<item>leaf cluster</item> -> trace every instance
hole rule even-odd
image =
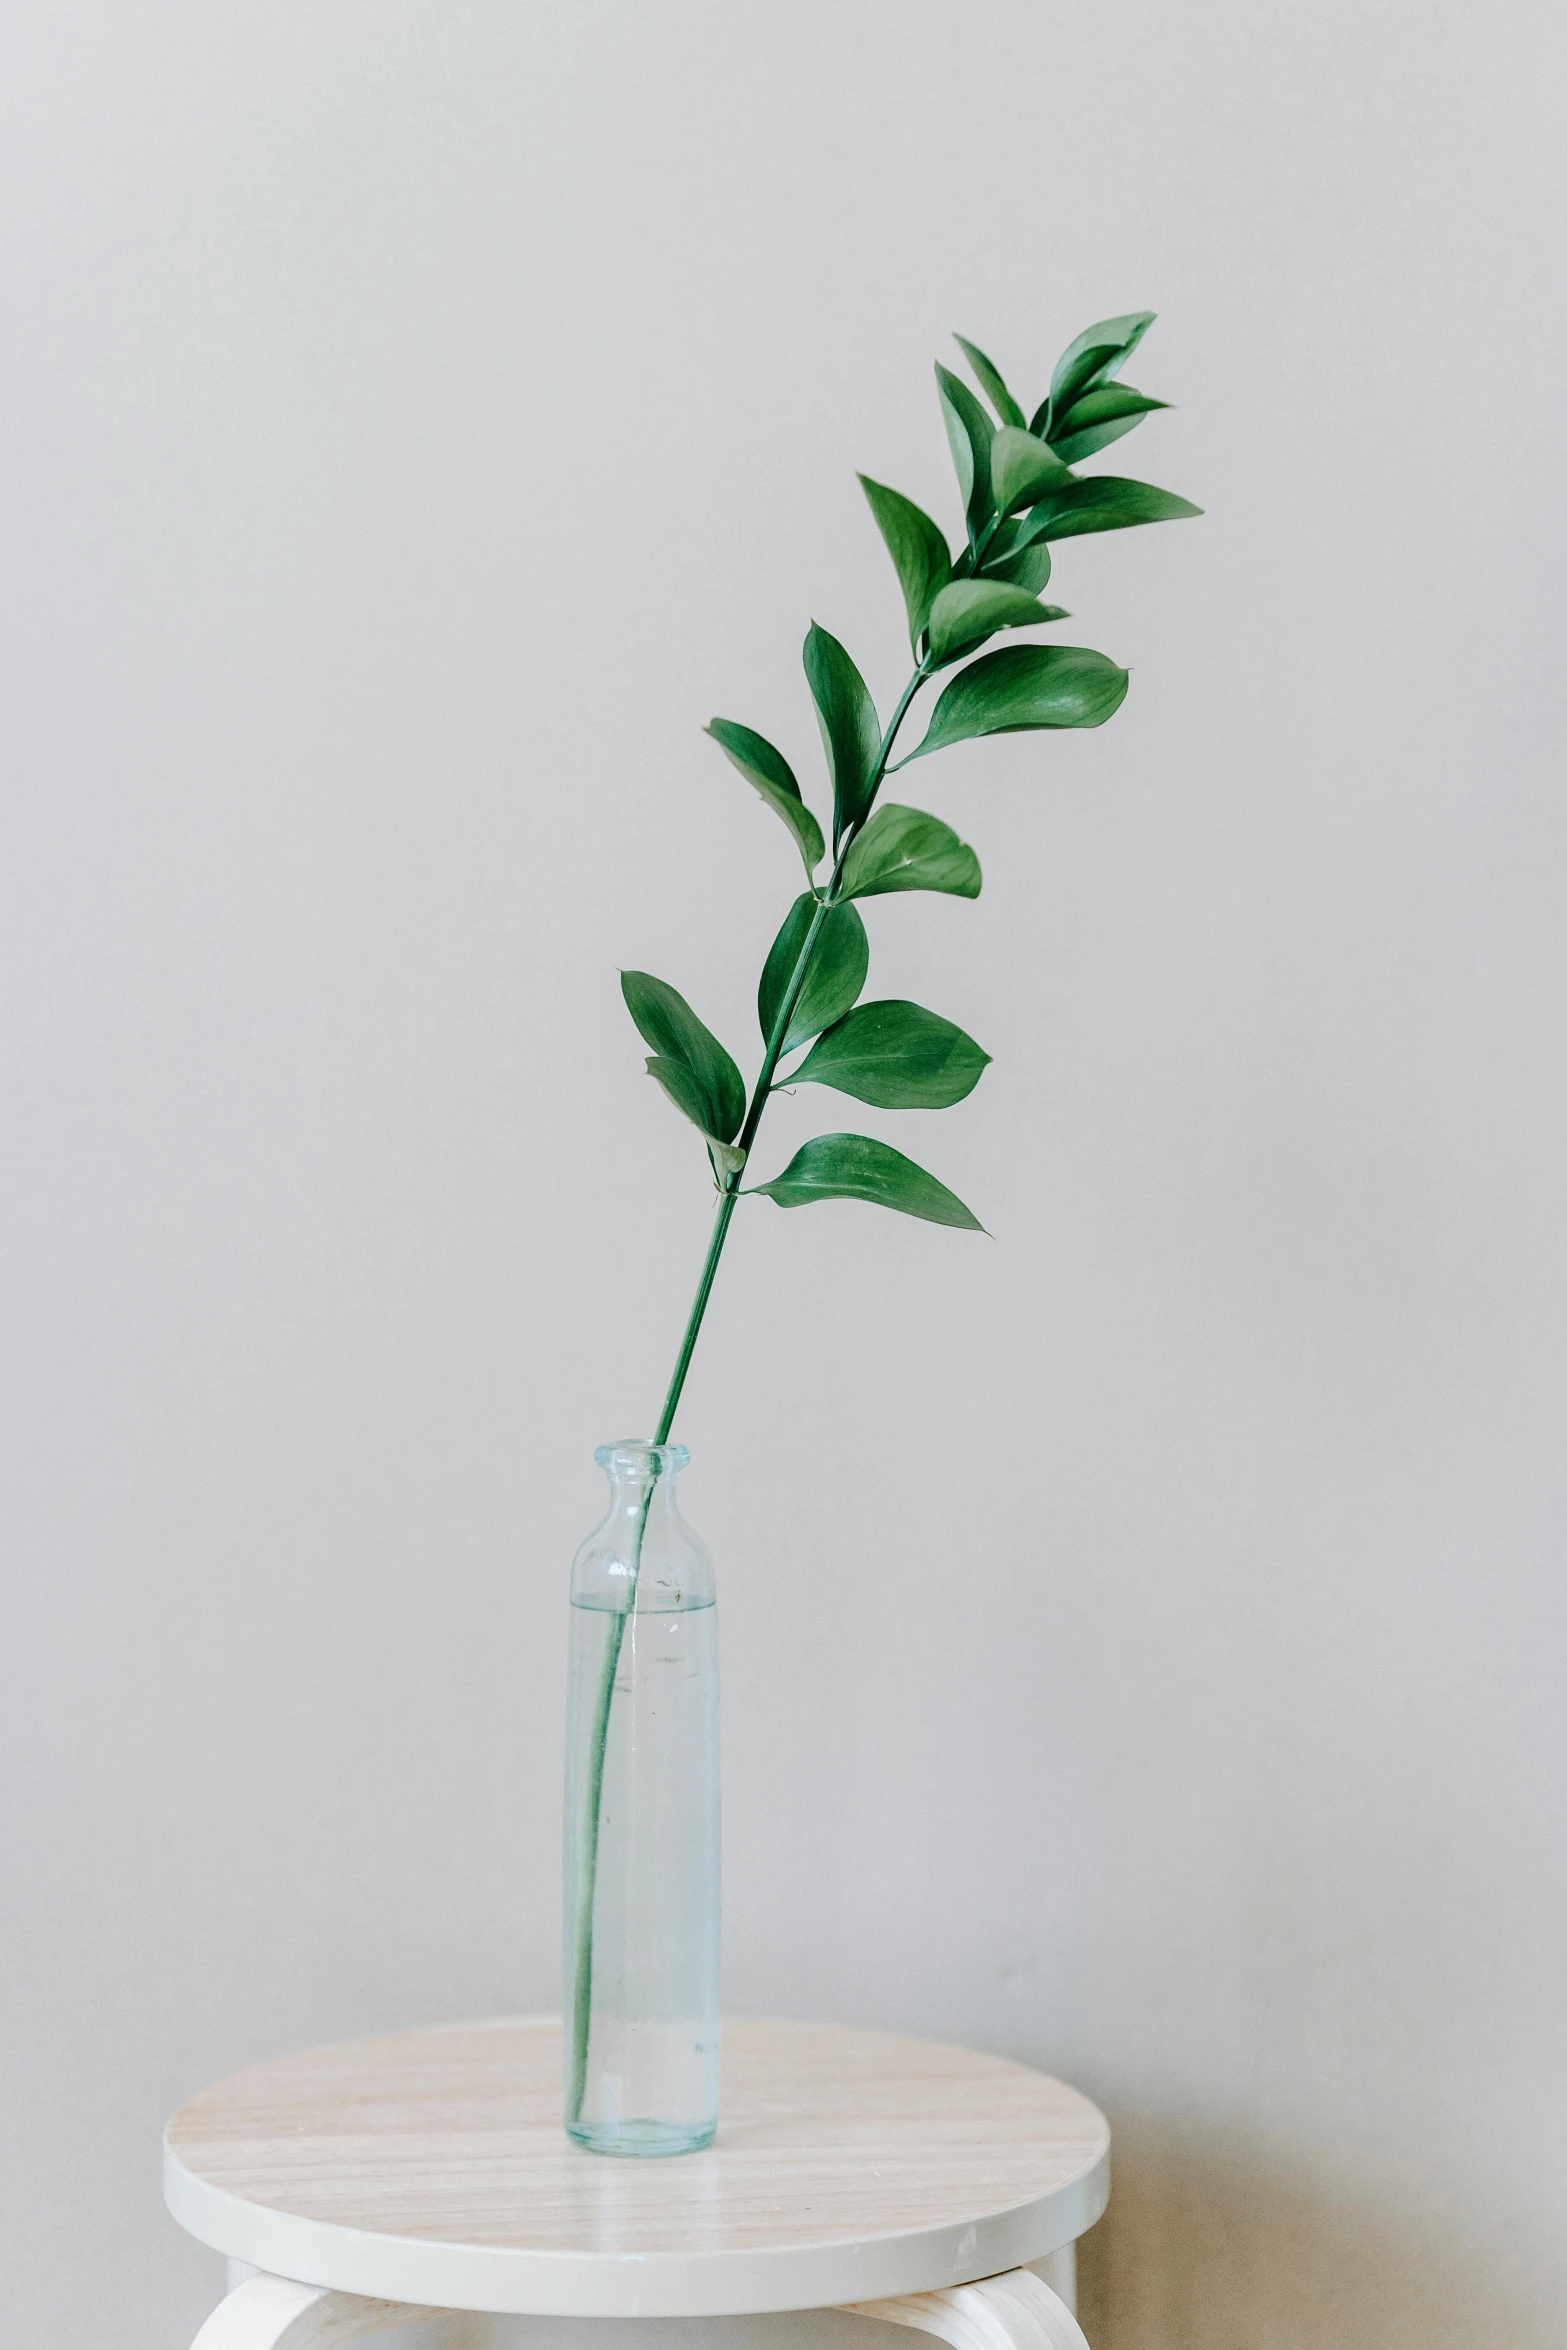
[[[1062,607],[1041,601],[1061,540],[1198,514],[1190,502],[1144,481],[1074,471],[1166,404],[1121,380],[1154,317],[1146,311],[1101,321],[1077,336],[1058,359],[1046,395],[1028,412],[983,350],[956,337],[977,386],[938,364],[936,395],[957,481],[963,536],[954,546],[936,521],[902,493],[862,474],[861,483],[900,588],[915,671],[886,726],[847,647],[813,621],[802,657],[821,742],[832,813],[829,836],[784,755],[750,726],[715,717],[706,731],[792,835],[808,885],[791,906],[764,962],[756,1000],[765,1053],[749,1102],[736,1062],[674,989],[642,972],[621,975],[625,1001],[651,1052],[647,1069],[705,1138],[716,1184],[731,1203],[767,1100],[781,1086],[824,1085],[881,1108],[947,1108],[972,1092],[990,1057],[951,1021],[906,1000],[861,1002],[871,951],[859,900],[913,890],[976,899],[982,884],[977,855],[943,819],[908,806],[876,803],[884,776],[932,753],[993,734],[1100,726],[1121,706],[1128,672],[1099,651],[1053,643],[1010,643],[986,652],[991,639],[1067,619]],[[890,1147],[865,1136],[829,1133],[806,1143],[779,1175],[751,1189],[787,1208],[830,1197],[863,1199],[938,1223],[979,1230],[978,1219],[935,1178]],[[919,690],[948,670],[916,748],[893,761],[898,732]],[[807,1047],[789,1072],[778,1064]]]

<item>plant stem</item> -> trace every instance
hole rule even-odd
[[[654,1441],[661,1445],[666,1442],[704,1315],[728,1229],[739,1195],[736,1189],[727,1189],[720,1200],[707,1253],[658,1425]]]
[[[643,1541],[654,1488],[651,1484],[637,1523],[630,1560],[625,1610],[617,1614],[597,1699],[591,1744],[587,1798],[588,1836],[578,1894],[574,1934],[572,2076],[569,2097],[570,2119],[579,2121],[584,2097],[592,1999],[593,1950],[592,1915],[596,1884],[598,1839],[610,1707],[628,1620],[634,1608]],[[697,1291],[653,1443],[665,1444],[699,1331],[728,1228],[739,1194],[731,1187],[721,1199]]]
[[[772,1085],[773,1077],[826,915],[836,902],[847,853],[863,822],[846,829],[831,876],[801,949],[770,1033],[747,1115],[737,1138],[737,1147],[749,1155]],[[726,1178],[726,1186],[654,1441],[667,1441],[705,1312],[738,1194],[739,1171]],[[930,672],[922,660],[907,683],[885,731],[872,775],[867,817],[883,778],[894,742],[914,696]]]
[[[633,1604],[642,1543],[651,1497],[651,1486],[636,1529],[627,1608],[615,1615],[609,1649],[597,1694],[589,1754],[589,1782],[586,1805],[587,1835],[578,1882],[573,1935],[574,1955],[572,1993],[572,2067],[567,2099],[567,2123],[579,2123],[585,2098],[593,1980],[593,1913],[596,1890],[598,1842],[610,1709],[626,1627]]]
[[[584,1841],[574,1924],[571,2071],[567,2099],[568,2124],[580,2123],[586,2091],[588,2054],[592,2020],[593,1930],[605,1764],[614,1688],[628,1623],[635,1609],[643,1543],[658,1473],[656,1465],[634,1531],[624,1609],[617,1612],[596,1699],[590,1750]],[[748,1156],[772,1087],[774,1075],[827,913],[836,904],[847,853],[863,823],[848,825],[838,846],[832,874],[819,902],[767,1040],[763,1061],[736,1147]],[[664,1446],[670,1433],[738,1198],[741,1169],[726,1175],[705,1259],[653,1442]],[[905,687],[883,736],[871,779],[866,811],[868,818],[899,729],[917,690],[930,673],[927,654]]]

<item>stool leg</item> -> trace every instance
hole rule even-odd
[[[1018,2269],[985,2280],[921,2294],[851,2305],[852,2312],[933,2334],[959,2350],[1089,2350],[1084,2336],[1067,2304],[1030,2269]]]
[[[422,2323],[441,2313],[423,2307],[386,2302],[299,2284],[266,2274],[252,2274],[229,2294],[201,2328],[192,2350],[335,2350],[361,2336]]]
[[[1075,2317],[1077,2313],[1077,2243],[1070,2242],[1056,2251],[1028,2265],[1058,2296]]]

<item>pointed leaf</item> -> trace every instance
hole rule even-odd
[[[981,873],[976,853],[942,820],[908,807],[889,802],[881,807],[851,845],[843,868],[842,888],[845,899],[923,889],[972,899],[980,895]]]
[[[787,1208],[829,1198],[856,1198],[943,1225],[977,1231],[984,1229],[970,1211],[949,1189],[898,1151],[867,1137],[849,1134],[821,1135],[803,1146],[780,1175],[753,1190]]]
[[[1126,315],[1101,322],[1083,331],[1064,351],[1054,371],[1050,395],[1032,420],[1031,427],[1036,432],[1054,416],[1063,414],[1083,392],[1114,377],[1141,340],[1157,314],[1146,312]]]
[[[1051,445],[1069,466],[1074,466],[1120,439],[1142,422],[1145,411],[1140,411],[1109,419],[1072,433],[1058,433]]]
[[[976,736],[1023,730],[1094,727],[1108,719],[1125,699],[1128,674],[1099,652],[1074,647],[1018,646],[986,654],[957,674],[938,699],[926,736],[911,759]]]
[[[951,576],[951,556],[942,531],[923,511],[902,495],[861,475],[859,478],[896,569],[905,600],[911,645],[915,648],[926,625],[931,604]]]
[[[964,337],[955,333],[954,338],[964,353],[976,378],[1003,425],[1022,427],[1025,422],[1023,411],[1008,389],[1000,373],[986,355]]]
[[[1065,415],[1053,418],[1050,444],[1068,467],[1106,447],[1139,424],[1145,414],[1169,406],[1124,384],[1112,383],[1092,389],[1075,401]]]
[[[958,377],[938,363],[935,370],[945,426],[971,533],[983,527],[993,512],[990,467],[990,447],[993,430],[976,397]]]
[[[620,975],[623,995],[634,1022],[656,1057],[648,1066],[670,1096],[703,1132],[725,1143],[732,1142],[745,1116],[745,1087],[734,1061],[676,990],[649,974],[628,970]]]
[[[823,1034],[785,1083],[821,1082],[874,1106],[935,1108],[951,1106],[971,1094],[990,1057],[959,1027],[911,1002],[890,1000],[858,1005]]]
[[[853,904],[839,903],[825,913],[803,986],[792,1013],[782,1050],[789,1051],[841,1017],[856,1002],[868,974],[869,944],[863,921]],[[769,1040],[802,950],[818,910],[818,900],[808,892],[795,901],[769,953],[759,985],[758,1016],[764,1042]]]
[[[1058,492],[1049,493],[1029,512],[1018,543],[1022,547],[1040,539],[1052,540],[1156,522],[1200,516],[1202,509],[1173,494],[1140,481],[1107,475],[1077,480]]]
[[[825,843],[814,815],[805,807],[796,778],[783,755],[755,731],[736,722],[714,718],[704,731],[716,741],[734,766],[785,822],[797,842],[808,878],[825,855]]]
[[[803,662],[815,705],[834,794],[834,842],[850,825],[862,821],[871,804],[882,733],[872,698],[851,657],[841,643],[813,622],[803,646]]]
[[[1037,596],[1049,583],[1052,566],[1048,543],[1041,538],[993,561],[987,561],[983,576],[998,579],[1020,587]]]
[[[1003,515],[1031,505],[1047,492],[1064,488],[1072,479],[1068,468],[1055,451],[1026,431],[1007,428],[997,432],[992,443],[992,487],[996,507]]]
[[[956,583],[944,588],[932,606],[929,625],[930,655],[938,667],[960,657],[1000,629],[1036,625],[1068,616],[1060,607],[1041,605],[1037,599],[1018,586],[983,578]]]

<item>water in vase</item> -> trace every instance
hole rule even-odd
[[[630,2155],[687,2153],[709,2142],[716,2126],[719,2046],[719,1819],[717,1627],[711,1560],[675,1506],[674,1481],[686,1459],[683,1447],[628,1443],[600,1449],[611,1487],[611,1511],[574,1563],[571,1609],[565,1830],[566,2126],[574,2140],[597,2153]]]

